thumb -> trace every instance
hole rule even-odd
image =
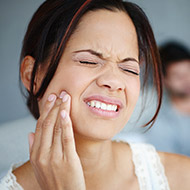
[[[29,148],[30,153],[33,145],[34,139],[34,133],[30,133],[28,134]]]

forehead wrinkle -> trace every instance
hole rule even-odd
[[[98,32],[94,33],[92,28],[89,29],[92,33],[92,38],[88,36],[88,30],[89,23],[87,18],[91,18],[91,14],[92,14],[96,13],[94,11],[93,13],[86,15],[81,19],[76,29],[72,35],[71,36],[67,44],[69,48],[70,43],[73,45],[72,41],[76,39],[79,41],[79,47],[76,42],[75,45],[74,45],[76,49],[91,49],[97,52],[102,54],[105,59],[120,60],[119,58],[121,58],[121,60],[127,58],[123,56],[126,56],[133,57],[138,60],[138,55],[135,54],[137,53],[133,51],[133,47],[131,50],[131,46],[127,45],[123,45],[123,44],[125,40],[127,44],[136,43],[136,36],[137,35],[133,36],[133,32],[130,32],[131,26],[129,22],[129,31],[125,29],[125,34],[123,35],[130,36],[125,38],[121,41],[121,37],[120,39],[119,37],[117,42],[114,37],[114,35],[112,40],[112,36],[109,36],[109,33],[105,35],[104,28],[103,26],[103,33],[101,33],[102,29],[102,25],[94,28],[98,31],[100,30],[100,32]],[[96,26],[97,22],[97,19],[94,25],[91,26]],[[106,14],[110,12],[108,11],[104,11]],[[97,14],[95,16],[99,18]],[[113,29],[114,31],[115,29],[115,25]],[[104,41],[101,41],[103,37]],[[102,20],[102,16],[101,18],[100,22]],[[80,35],[82,35],[82,39],[81,37]],[[79,34],[80,38],[78,36]],[[94,37],[95,34],[95,39]]]
[[[114,61],[119,62],[121,59],[122,61],[122,54],[124,55],[127,55],[123,52],[124,53],[121,53],[121,51],[117,53],[114,53],[118,51],[119,50],[115,51],[113,46],[108,47],[108,46],[101,47],[103,46],[101,45],[97,42],[93,47],[92,45],[92,49],[97,52],[101,54],[102,54],[103,59],[107,60],[111,60],[110,61],[114,59]],[[124,58],[126,58],[125,56]]]

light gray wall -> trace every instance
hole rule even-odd
[[[0,0],[0,124],[9,121],[24,117],[29,114],[24,104],[24,100],[21,96],[18,86],[19,56],[22,42],[26,27],[33,13],[36,9],[44,0]],[[142,7],[147,14],[151,22],[158,44],[165,41],[165,40],[172,39],[180,40],[190,47],[190,36],[189,38],[190,30],[190,10],[189,12],[190,4],[190,0],[134,0],[131,2],[135,2]]]
[[[183,43],[189,47],[190,47],[190,0],[133,0],[131,1],[136,3],[144,10],[148,17],[151,23],[156,39],[158,44],[162,43],[166,40],[177,40]]]
[[[32,15],[37,8],[44,0],[1,0],[0,3],[0,123],[2,123],[19,118],[26,116],[28,113],[22,97],[19,90],[18,80],[19,66],[19,58],[23,37],[27,27],[27,25]]]

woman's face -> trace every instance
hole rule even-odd
[[[130,117],[137,101],[140,89],[140,85],[139,76],[134,73],[139,74],[138,51],[137,35],[133,23],[127,14],[121,11],[113,12],[105,10],[96,11],[87,13],[81,20],[76,30],[68,42],[56,72],[43,97],[39,102],[39,107],[41,111],[49,94],[54,93],[59,96],[60,92],[64,90],[71,96],[71,117],[75,133],[84,137],[95,139],[109,139],[111,138],[122,129]]]

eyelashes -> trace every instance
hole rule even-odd
[[[125,72],[127,72],[138,76],[139,74],[139,73],[130,69],[126,69],[121,67],[119,68]],[[97,65],[100,63],[88,61],[78,61],[82,64],[89,65]]]
[[[78,61],[82,64],[87,64],[91,65],[89,64],[93,65],[97,65],[99,63],[94,62],[84,61]]]
[[[131,70],[126,69],[122,69],[123,71],[131,73],[138,76],[140,74],[136,72]]]

